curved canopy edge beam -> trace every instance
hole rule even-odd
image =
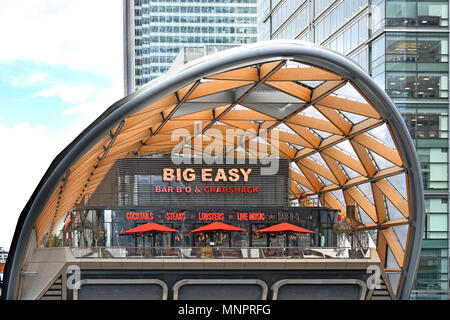
[[[15,231],[8,261],[5,270],[3,298],[12,299],[17,297],[22,268],[31,238],[38,218],[55,190],[61,184],[61,179],[69,169],[109,132],[114,132],[119,122],[164,98],[200,80],[210,76],[245,67],[266,63],[271,63],[272,68],[283,62],[288,60],[309,65],[339,75],[336,79],[332,77],[328,80],[339,80],[350,81],[380,116],[381,120],[386,122],[394,137],[402,164],[406,171],[409,195],[409,230],[407,242],[408,246],[403,255],[397,253],[397,258],[403,258],[403,273],[398,292],[399,298],[407,299],[411,291],[417,269],[424,223],[424,207],[422,177],[415,149],[405,124],[398,110],[383,90],[361,69],[346,57],[326,49],[299,41],[289,41],[281,40],[264,42],[235,48],[196,60],[182,67],[175,73],[169,73],[151,82],[138,91],[117,102],[109,108],[56,157],[40,182],[21,214]],[[309,169],[305,169],[308,173],[308,179],[314,179],[314,188],[322,188],[315,180],[315,173]],[[307,139],[318,147],[318,143],[327,139],[315,141],[314,136]],[[396,246],[393,236],[389,238],[391,246]],[[349,134],[350,136],[359,126],[355,125]],[[293,127],[297,130],[309,130],[303,127]],[[376,121],[375,126],[380,120],[373,119],[368,121]],[[329,178],[338,179],[329,174]],[[325,127],[334,132],[332,127]],[[391,235],[388,230],[385,235]]]

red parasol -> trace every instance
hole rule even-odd
[[[180,231],[166,226],[151,222],[148,223],[129,230],[123,231],[119,234],[122,235],[128,235],[141,234],[153,232],[178,232]]]
[[[247,230],[220,222],[214,222],[209,224],[190,231],[189,233],[204,233],[223,232],[240,232],[245,231]],[[231,248],[231,237],[229,237],[229,244]]]
[[[315,233],[315,232],[295,225],[288,223],[282,223],[275,225],[261,229],[254,231],[254,233],[282,233],[286,232],[297,233]]]
[[[267,233],[265,234],[276,233],[284,233],[286,236],[285,245],[288,246],[288,241],[287,234],[290,233],[314,233],[316,232],[288,223],[281,223],[276,225],[275,225],[254,231],[254,233]],[[269,234],[267,237],[267,246],[270,247],[270,239]]]
[[[66,219],[65,223],[64,224],[64,229],[67,229],[69,225],[71,222],[71,214],[69,214]]]
[[[190,231],[190,233],[197,233],[218,232],[240,232],[245,231],[247,230],[241,228],[230,225],[220,222],[214,222],[209,224]]]

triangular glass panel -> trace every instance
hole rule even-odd
[[[371,136],[377,140],[381,143],[387,146],[391,149],[396,151],[397,150],[395,144],[393,140],[390,132],[385,123],[382,125],[368,131],[367,130],[367,134]]]
[[[359,115],[344,111],[340,110],[339,111],[340,113],[344,115],[347,119],[351,121],[351,123],[356,124],[357,124],[369,118]]]
[[[287,132],[294,134],[296,134],[296,135],[298,134],[284,123],[281,123],[275,127],[276,129]]]
[[[342,190],[335,190],[337,191],[332,191],[330,192],[332,195],[342,206],[344,208],[346,207],[345,202],[345,201]]]
[[[368,200],[372,205],[374,205],[374,201],[373,196],[371,185],[370,183],[364,183],[357,186],[356,187]]]
[[[308,190],[310,189],[302,185],[295,181],[294,182],[299,188],[300,190],[301,188],[302,192],[307,192],[312,190]]]
[[[380,156],[374,152],[368,149],[367,149],[373,160],[376,166],[379,170],[382,170],[393,167],[396,165],[392,163],[384,158]]]
[[[327,164],[325,162],[321,156],[318,152],[314,153],[309,156],[309,158],[323,166],[323,167],[328,168]]]
[[[367,103],[367,102],[355,88],[348,82],[347,84],[340,88],[334,91],[333,94],[347,99],[365,103]]]
[[[407,190],[406,177],[405,172],[401,174],[397,175],[386,178],[387,181],[391,184],[393,188],[397,190],[397,191],[406,202],[407,200]]]
[[[320,175],[319,176],[320,180],[321,180],[323,185],[328,186],[335,184],[336,183],[332,182],[324,177]]]
[[[255,90],[249,94],[241,101],[244,105],[251,104],[261,103],[262,104],[277,104],[282,103],[287,104],[294,103],[292,104],[304,103],[305,101],[299,98],[271,87],[267,85],[263,84]],[[239,97],[246,92],[245,91],[241,91],[235,94]]]
[[[308,87],[315,88],[316,88],[323,83],[325,82],[323,81],[297,81],[297,82],[302,84]]]
[[[360,161],[359,160],[351,144],[348,140],[343,141],[335,145],[336,148],[354,159],[358,161]]]
[[[386,267],[389,268],[399,268],[399,267],[394,257],[390,248],[388,246],[387,251]]]
[[[369,217],[369,216],[362,208],[358,206],[358,210],[361,222],[364,224],[367,224],[375,222]]]
[[[328,121],[329,121],[323,114],[318,111],[315,107],[311,106],[301,112],[302,114],[313,117],[314,118],[323,120]]]
[[[290,162],[290,163],[289,165],[291,169],[299,173],[301,173],[301,172],[296,163],[294,162]]]
[[[310,127],[310,130],[316,134],[318,136],[323,139],[324,139],[333,135],[333,134],[319,130],[315,129],[311,129]]]
[[[369,236],[370,234],[371,241],[369,245],[369,247],[374,248],[376,248],[376,246],[378,234],[377,230],[368,230]]]
[[[361,211],[362,211],[364,216],[365,214],[357,203],[355,203],[356,213],[355,213],[357,216],[357,220],[362,221],[361,215]]]
[[[408,236],[408,232],[409,228],[408,225],[400,225],[402,226],[398,226],[392,227],[393,230],[403,249],[406,247],[407,238]]]
[[[396,220],[405,219],[405,218],[400,212],[392,203],[388,198],[384,196],[385,202],[387,209],[387,213],[389,220]]]
[[[287,60],[285,66],[282,68],[308,68],[311,66],[301,63],[291,60]]]
[[[398,285],[399,283],[401,274],[399,273],[387,273],[388,278],[391,285],[392,289],[395,295],[396,294],[397,294]]]
[[[234,110],[250,110],[250,109],[246,107],[239,104],[237,104],[231,109]]]
[[[361,176],[361,174],[360,174],[348,167],[341,163],[339,163],[344,172],[349,179],[351,179],[356,178]]]
[[[289,145],[298,151],[302,150],[304,147],[305,146],[296,145],[298,144],[288,143],[288,145]]]
[[[322,185],[325,185],[324,181],[322,179],[324,178],[318,174],[314,172],[313,173],[318,180],[319,180]]]

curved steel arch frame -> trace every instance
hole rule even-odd
[[[39,216],[66,172],[83,155],[122,120],[157,101],[198,80],[214,74],[263,63],[286,60],[318,67],[339,75],[344,79],[352,82],[365,96],[370,103],[387,123],[395,140],[408,175],[409,207],[409,230],[405,252],[403,273],[397,294],[400,299],[408,299],[410,294],[417,271],[424,224],[424,200],[422,179],[418,160],[413,143],[406,126],[397,108],[383,90],[359,67],[349,59],[333,51],[298,41],[270,41],[244,46],[197,60],[183,67],[181,71],[175,74],[169,74],[154,81],[140,90],[120,100],[109,108],[56,157],[40,182],[21,214],[16,228],[5,269],[4,278],[3,299],[16,299],[26,253]]]

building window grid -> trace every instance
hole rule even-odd
[[[283,26],[279,30],[274,33],[273,38],[278,39],[290,39],[294,38],[305,29],[309,25],[310,17],[309,12],[310,14],[310,9],[308,5],[306,5],[295,13],[291,19]]]
[[[443,28],[448,27],[448,1],[439,0],[427,1],[418,1],[386,0],[386,28],[407,28],[411,27],[416,28]]]
[[[278,28],[284,24],[293,16],[306,9],[309,14],[309,1],[305,0],[301,1],[295,0],[287,0],[279,6],[275,11],[273,11],[271,15],[272,19],[272,33],[275,34]]]
[[[212,4],[222,4],[256,4],[258,0],[221,0],[221,2],[215,1],[217,0],[212,0],[204,1],[200,3],[192,1],[182,0],[135,0],[134,2],[134,6],[136,7],[147,6],[156,3],[160,3],[164,4],[169,3],[187,5],[194,4],[192,3],[199,4],[207,4],[205,3]]]
[[[358,19],[352,22],[343,32],[339,34],[332,40],[326,43],[321,43],[329,48],[344,54],[348,54],[366,42],[368,38],[368,14],[365,14]]]
[[[257,41],[257,20],[256,16],[257,4],[256,0],[205,1],[201,2],[197,1],[141,0],[135,2],[134,12],[135,30],[135,61],[136,89],[147,82],[167,72],[182,46],[187,44],[192,45],[240,45]]]
[[[168,14],[170,15],[151,15],[150,17],[142,19],[137,17],[135,19],[135,27],[141,27],[144,25],[150,25],[153,23],[178,23],[181,25],[185,25],[186,23],[201,24],[207,24],[208,26],[215,23],[220,24],[238,24],[245,25],[252,24],[256,25],[257,21],[256,17],[248,16],[249,17],[236,14],[230,14],[221,16],[203,15],[187,16],[182,14],[178,15]]]
[[[373,64],[373,76],[383,71],[386,73],[386,81],[385,85],[386,91],[393,99],[448,99],[448,33],[436,33],[432,34],[416,33],[388,33],[379,40],[384,42],[385,53],[384,60],[386,65],[382,66],[381,63]]]
[[[272,16],[272,39],[282,39],[299,38],[305,41],[303,31],[309,26],[315,31],[315,42],[318,43],[324,42],[328,38],[337,30],[363,12],[368,10],[368,0],[343,0],[335,5],[326,15],[316,22],[311,23],[309,15],[310,11],[309,3],[302,2],[301,5],[293,9],[294,13],[288,11],[284,12],[283,8],[290,8],[287,1],[280,6]],[[328,46],[333,49],[346,54],[368,39],[368,16],[367,11],[362,18],[357,18],[361,26],[352,25],[333,40],[329,42]],[[333,1],[328,1],[326,8],[334,6]],[[311,40],[308,35],[306,41]],[[350,46],[345,49],[344,46]],[[290,19],[286,20],[287,16]]]
[[[321,43],[325,40],[331,35],[338,30],[343,26],[354,19],[368,8],[368,4],[367,0],[344,0],[339,3],[322,18],[318,21],[314,23],[315,37],[315,43]],[[365,37],[366,40],[368,38],[368,34]],[[357,20],[362,19],[360,18],[356,18]],[[364,14],[365,17],[368,14]]]

